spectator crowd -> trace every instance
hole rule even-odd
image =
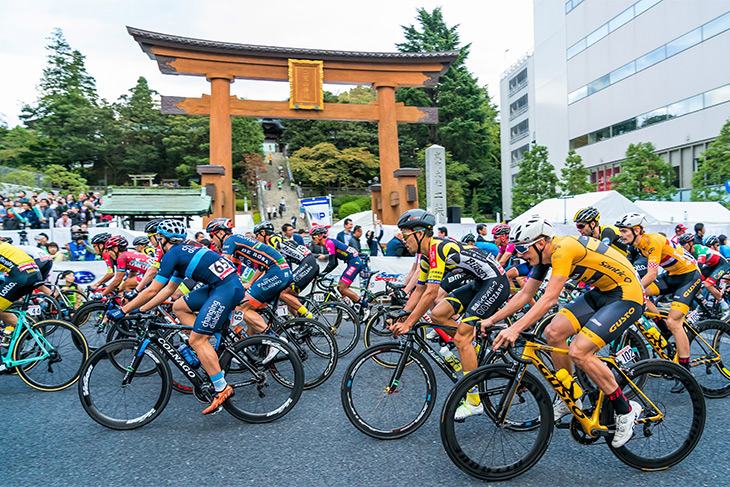
[[[14,197],[0,195],[4,208],[0,221],[3,230],[46,229],[53,225],[58,228],[71,228],[75,226],[96,226],[112,218],[108,216],[102,216],[99,212],[101,201],[99,193],[81,193],[77,196],[71,193],[64,195],[56,195],[52,190],[42,195],[34,191],[30,195],[25,191],[20,191],[18,195]]]

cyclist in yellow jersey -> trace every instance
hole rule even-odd
[[[494,341],[495,350],[506,344],[514,344],[520,333],[541,319],[558,300],[559,295],[568,279],[592,285],[592,289],[564,307],[545,330],[545,338],[550,346],[569,350],[569,356],[552,354],[555,370],[564,369],[572,373],[572,361],[606,394],[617,415],[617,429],[611,444],[618,449],[631,438],[635,422],[642,410],[641,405],[633,400],[629,402],[622,392],[609,368],[594,355],[607,343],[617,338],[642,315],[644,298],[639,278],[626,258],[602,242],[586,236],[556,238],[551,224],[537,214],[512,226],[510,241],[515,244],[515,252],[534,266],[531,275],[524,287],[506,306],[482,323],[488,327],[521,309],[534,297],[551,266],[552,274],[544,293],[523,317],[499,334]],[[556,421],[571,412],[561,398],[555,400],[553,417]],[[567,338],[576,335],[568,347]],[[583,407],[578,399],[575,405]]]
[[[581,235],[591,237],[601,241],[607,245],[611,246],[624,256],[628,254],[628,246],[621,241],[618,227],[612,226],[599,226],[600,214],[597,208],[591,207],[580,209],[574,216],[574,221]]]
[[[658,233],[648,234],[644,232],[643,226],[647,221],[642,213],[629,213],[622,216],[617,222],[623,242],[634,247],[648,259],[647,272],[641,281],[647,296],[653,296],[673,294],[671,306],[666,322],[675,339],[679,363],[689,369],[690,344],[683,326],[684,319],[695,296],[701,286],[701,275],[695,260],[685,249]],[[683,386],[678,382],[671,392],[683,392]],[[657,277],[660,265],[666,272]]]
[[[15,326],[17,322],[17,315],[4,311],[16,300],[33,291],[34,285],[43,280],[38,266],[34,259],[26,253],[10,244],[5,242],[0,242],[0,275],[2,279],[0,283],[0,318],[6,325]]]

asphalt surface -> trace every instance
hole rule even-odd
[[[439,370],[439,396],[433,414],[422,428],[405,439],[390,441],[373,440],[357,431],[346,418],[340,402],[340,383],[345,369],[357,351],[341,359],[333,376],[319,388],[304,392],[298,404],[287,416],[273,423],[257,425],[243,423],[223,411],[211,417],[202,417],[203,405],[192,397],[174,392],[165,411],[155,421],[139,429],[123,432],[106,429],[89,418],[80,405],[76,385],[57,393],[43,393],[28,387],[18,376],[0,375],[0,408],[3,412],[1,429],[0,486],[42,485],[46,486],[187,485],[350,485],[354,486],[433,485],[488,485],[461,472],[447,457],[440,442],[439,413],[451,384]],[[498,485],[543,486],[590,485],[686,485],[728,485],[730,473],[730,428],[725,420],[730,399],[707,400],[707,420],[702,439],[692,454],[679,465],[661,472],[640,472],[622,464],[601,441],[588,447],[576,444],[565,430],[557,430],[544,457],[526,474]]]

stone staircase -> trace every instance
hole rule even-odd
[[[264,157],[266,163],[264,168],[265,172],[259,176],[266,186],[266,189],[262,192],[265,208],[275,207],[277,211],[276,218],[270,218],[277,231],[280,231],[281,227],[284,223],[291,223],[291,219],[292,215],[299,216],[299,202],[296,190],[296,187],[292,187],[286,167],[286,161],[282,153],[278,152],[265,152]],[[285,203],[285,210],[280,219],[278,211],[283,196]],[[282,187],[280,191],[277,183],[281,180],[279,166],[283,174]],[[297,228],[301,226],[302,220],[298,219]],[[272,155],[272,164],[269,165],[269,156]],[[271,184],[271,190],[267,189],[269,181]],[[267,218],[267,212],[264,210],[264,217]]]

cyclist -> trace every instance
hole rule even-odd
[[[157,228],[162,219],[154,219],[147,223],[144,230],[151,246],[154,250],[154,257],[149,267],[145,273],[142,279],[135,288],[124,295],[129,299],[132,299],[154,279],[159,268],[162,252],[157,237]]]
[[[253,234],[258,241],[270,246],[282,254],[290,264],[294,262],[298,266],[292,273],[292,287],[286,289],[280,294],[280,298],[286,303],[291,313],[300,315],[312,319],[312,313],[296,298],[312,281],[319,274],[319,266],[316,259],[310,250],[294,241],[275,233],[274,225],[268,221],[262,221],[254,227]]]
[[[106,296],[115,290],[121,285],[121,291],[128,291],[134,289],[141,280],[147,270],[150,266],[153,258],[138,252],[128,250],[128,243],[125,237],[121,236],[113,236],[106,240],[105,247],[106,251],[115,269],[115,277],[101,293],[102,296]]]
[[[613,447],[619,448],[631,438],[635,423],[642,410],[640,403],[627,400],[609,368],[596,357],[596,352],[618,337],[643,314],[644,293],[640,281],[627,259],[614,249],[599,241],[585,236],[554,237],[553,225],[539,215],[533,215],[512,228],[510,238],[518,255],[528,261],[533,267],[531,277],[520,292],[492,317],[482,322],[488,328],[522,308],[533,298],[551,267],[552,273],[544,293],[522,318],[500,333],[493,342],[495,350],[504,345],[514,345],[520,333],[541,319],[556,302],[568,279],[592,285],[592,289],[562,308],[545,330],[545,337],[550,346],[569,350],[569,355],[551,354],[556,370],[565,369],[572,373],[573,361],[605,393],[617,414],[615,435],[612,441]],[[554,403],[554,417],[555,421],[572,412],[561,398]],[[568,348],[567,338],[575,335]],[[575,405],[582,407],[579,398]]]
[[[503,268],[507,269],[514,254],[514,245],[508,243],[509,238],[510,226],[506,224],[499,223],[492,228],[492,233],[495,245],[500,248],[497,256],[497,260]]]
[[[219,364],[217,355],[210,342],[210,337],[226,323],[232,310],[244,297],[243,287],[232,263],[211,250],[186,243],[187,231],[186,225],[179,221],[167,219],[158,224],[158,240],[162,254],[159,270],[153,282],[128,304],[108,312],[109,318],[117,320],[132,310],[148,311],[171,297],[185,276],[206,284],[174,302],[173,309],[181,324],[192,327],[189,342],[214,385],[217,395],[202,414],[209,414],[217,411],[227,399],[234,395],[234,391],[227,383]]]
[[[591,237],[601,241],[619,251],[622,255],[626,256],[628,252],[628,246],[621,241],[619,232],[617,227],[611,226],[599,226],[600,213],[597,208],[591,207],[587,207],[579,210],[574,217],[574,221],[581,235]]]
[[[237,265],[245,265],[255,270],[254,276],[247,283],[243,284],[246,298],[237,309],[244,312],[243,319],[248,325],[248,334],[263,333],[267,328],[267,324],[256,310],[262,308],[292,284],[292,276],[289,266],[281,254],[272,247],[251,238],[240,235],[233,235],[232,231],[233,225],[232,220],[225,218],[215,218],[207,225],[206,230],[213,245],[218,249],[224,257]]]
[[[42,277],[38,266],[32,257],[21,250],[6,242],[0,242],[0,318],[6,325],[5,331],[7,335],[17,324],[18,319],[17,315],[5,311],[14,301],[32,292],[36,283],[42,282]]]
[[[494,313],[509,297],[509,284],[504,271],[494,256],[474,247],[450,240],[433,237],[434,215],[421,209],[407,210],[400,218],[398,224],[408,250],[422,255],[418,282],[404,309],[411,312],[405,321],[392,324],[390,328],[396,335],[406,334],[434,304],[446,273],[457,269],[472,276],[473,280],[453,291],[432,310],[431,317],[436,324],[457,328],[454,338],[462,364],[464,375],[477,367],[476,353],[472,345],[477,321]],[[471,415],[484,413],[478,392],[472,389],[467,396],[467,401],[456,410],[456,419],[462,419]],[[452,319],[453,315],[463,313],[463,317],[458,323]]]
[[[16,247],[33,258],[39,269],[42,277],[42,283],[47,281],[53,266],[53,258],[48,252],[41,248],[33,246],[19,245]],[[51,295],[54,293],[48,287],[44,285],[36,288],[39,291],[46,294]],[[12,239],[8,238],[11,241],[7,243],[12,243]]]
[[[155,256],[156,252],[156,249],[150,246],[150,239],[146,236],[135,237],[132,243],[136,252],[142,253],[149,256]]]
[[[640,213],[627,213],[616,222],[623,243],[633,246],[648,259],[647,272],[641,280],[647,296],[673,295],[671,306],[666,323],[674,337],[680,364],[689,369],[689,360],[690,348],[689,341],[683,326],[684,319],[695,296],[700,287],[701,275],[694,259],[685,249],[672,243],[664,236],[658,233],[646,234],[643,227],[646,222],[645,216]],[[678,381],[671,392],[683,392],[683,386]],[[657,275],[660,265],[667,272]]]
[[[348,298],[355,306],[357,312],[362,317],[365,311],[367,304],[350,287],[363,266],[362,262],[359,257],[357,250],[337,240],[329,239],[327,226],[315,226],[309,231],[314,244],[322,246],[326,248],[329,255],[329,260],[327,265],[321,274],[326,275],[335,269],[338,264],[338,259],[342,260],[346,264],[346,268],[341,276],[338,288],[340,294]]]
[[[706,246],[695,244],[693,240],[695,235],[689,234],[683,234],[677,238],[678,244],[680,245],[696,259],[702,278],[704,287],[715,299],[719,303],[724,315],[728,314],[730,307],[724,299],[721,291],[717,289],[716,285],[725,274],[730,270],[730,266],[718,251],[711,248],[710,245],[719,246],[719,239],[715,236],[710,236],[705,239]]]
[[[105,251],[105,241],[112,236],[110,233],[105,232],[96,235],[90,240],[96,254],[103,260],[104,260],[107,266],[107,273],[95,283],[94,283],[88,287],[90,293],[95,293],[95,290],[114,277],[114,269],[108,255]]]

